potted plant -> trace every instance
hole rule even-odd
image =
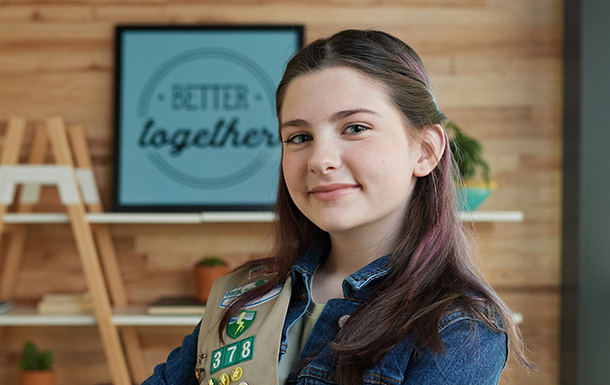
[[[197,291],[197,298],[203,303],[207,303],[208,298],[213,282],[218,278],[229,273],[229,268],[226,262],[217,256],[207,256],[204,257],[196,263],[194,271]]]
[[[52,370],[53,360],[53,353],[50,351],[39,351],[34,343],[30,342],[26,342],[23,347],[23,355],[18,364],[20,369],[19,378],[20,385],[52,385],[54,382],[54,371]]]
[[[464,183],[458,183],[459,199],[461,209],[465,211],[471,211],[476,209],[491,193],[495,188],[495,183],[490,181],[490,169],[482,154],[482,145],[475,139],[465,134],[455,122],[451,121],[446,125],[449,141],[449,145],[455,160],[459,174],[455,179]]]

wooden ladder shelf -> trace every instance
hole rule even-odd
[[[18,164],[26,123],[23,118],[13,117],[9,121],[4,142],[4,148],[0,161],[0,237],[4,229],[4,216],[13,202],[17,201],[17,211],[21,213],[31,212],[40,192],[40,185],[56,185],[62,203],[66,208],[86,282],[93,299],[94,314],[113,383],[117,385],[127,385],[133,382],[140,383],[147,374],[135,327],[131,326],[122,327],[120,331],[131,371],[131,380],[119,334],[119,330],[113,321],[111,302],[118,307],[128,306],[127,295],[122,281],[115,250],[107,224],[96,224],[93,229],[86,217],[86,204],[90,213],[103,213],[93,175],[91,159],[82,127],[77,125],[66,128],[61,117],[52,117],[46,120],[46,125],[37,127],[32,147],[29,152],[28,164]],[[6,300],[11,298],[22,254],[27,237],[27,225],[19,224],[11,231],[0,282],[0,300]],[[45,151],[49,142],[54,163],[44,165]],[[19,183],[23,185],[20,197],[15,197],[16,187]]]

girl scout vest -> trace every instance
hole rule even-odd
[[[223,332],[224,344],[219,340],[218,327],[224,310],[240,295],[266,282],[270,277],[269,269],[263,268],[243,269],[218,279],[213,285],[202,321],[198,340],[197,361],[195,371],[199,384],[210,385],[278,385],[278,361],[282,331],[292,289],[291,276],[283,285],[279,285],[263,296],[251,302],[231,318],[229,324]]]

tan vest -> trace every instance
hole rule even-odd
[[[243,269],[219,279],[213,285],[200,328],[196,372],[199,383],[207,385],[278,385],[278,360],[283,326],[290,298],[292,286],[290,276],[283,285],[278,286],[266,295],[252,302],[233,317],[223,332],[224,344],[219,341],[218,328],[224,310],[235,298],[261,284],[273,276],[265,274],[265,269]]]

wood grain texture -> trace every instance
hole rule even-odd
[[[285,0],[115,0],[0,0],[0,146],[4,143],[7,119],[13,114],[27,117],[27,131],[56,113],[68,122],[83,125],[92,157],[93,168],[104,207],[110,207],[112,168],[114,62],[114,25],[119,24],[305,24],[306,43],[344,28],[381,28],[405,40],[421,54],[430,73],[440,107],[465,130],[481,140],[498,188],[481,208],[488,210],[523,210],[525,222],[473,225],[479,248],[479,262],[488,279],[514,309],[524,314],[523,332],[539,371],[529,374],[512,364],[503,376],[501,384],[558,384],[561,198],[562,51],[562,0]],[[233,266],[253,256],[264,254],[270,246],[270,224],[208,224],[200,225],[114,225],[110,228],[129,302],[144,305],[160,296],[194,293],[191,266],[203,255],[217,254],[228,258]],[[22,341],[30,338],[47,348],[55,348],[58,373],[57,383],[90,385],[109,382],[110,378],[97,332],[94,328],[5,328],[0,355],[0,383],[16,382],[15,364]],[[35,303],[45,292],[84,291],[85,281],[69,226],[32,225],[13,291],[17,302]],[[137,328],[149,371],[179,343],[189,328]],[[55,189],[45,188],[36,211],[60,211]],[[31,145],[33,136],[26,133],[25,146]],[[21,153],[22,162],[27,161],[26,151]]]

